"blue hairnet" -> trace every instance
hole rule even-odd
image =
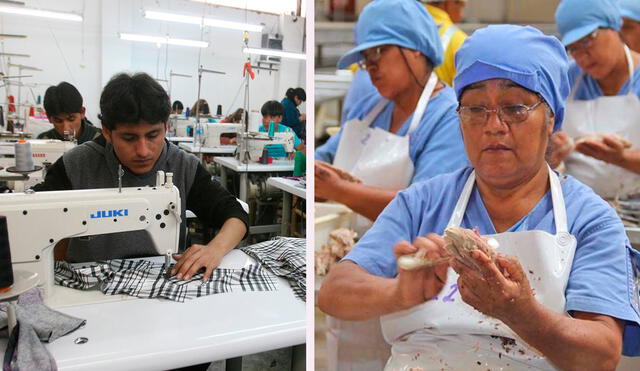
[[[374,0],[364,8],[357,21],[354,33],[355,35],[356,47],[352,49],[342,56],[338,62],[338,68],[344,68],[362,59],[361,52],[366,49],[389,44],[417,50],[427,57],[434,67],[440,65],[443,59],[443,51],[437,27],[433,19],[421,3],[415,0]]]
[[[562,43],[566,46],[573,43],[586,36],[598,28],[611,28],[619,32],[622,22],[617,0],[562,0],[556,11],[555,16],[558,29],[562,37]]]
[[[620,12],[622,17],[631,19],[635,21],[640,22],[640,0],[620,0],[619,4],[620,6]]]
[[[570,91],[568,76],[568,59],[564,48],[557,38],[546,35],[537,29],[530,26],[502,25],[492,25],[477,30],[468,38],[457,52],[455,57],[457,74],[454,79],[454,88],[459,100],[462,93],[467,86],[474,83],[490,79],[501,78],[510,80],[523,87],[540,94],[549,105],[555,116],[554,131],[560,129],[564,116],[564,107],[565,101]]]

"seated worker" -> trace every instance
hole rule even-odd
[[[640,253],[631,247],[623,226],[613,209],[590,189],[571,176],[560,176],[544,161],[552,132],[561,129],[565,112],[565,100],[569,93],[568,60],[562,43],[530,26],[496,25],[474,31],[457,54],[454,86],[458,98],[461,129],[471,166],[415,185],[399,193],[349,254],[328,273],[318,296],[320,308],[331,315],[358,321],[381,315],[384,337],[393,347],[386,370],[471,370],[475,369],[508,370],[614,370],[622,354],[640,356],[640,322],[637,285]],[[446,253],[442,236],[446,227],[476,228],[480,234],[495,241],[497,256],[492,259],[488,249],[471,251],[466,264]],[[435,262],[433,267],[397,268],[397,258],[411,254]]]
[[[200,111],[200,116],[209,116],[210,114],[210,109],[208,103],[205,99],[201,99],[195,102],[190,112],[191,117],[196,117],[197,109],[201,110]]]
[[[267,133],[271,122],[274,122],[274,133],[292,132],[294,136],[294,149],[297,151],[301,151],[304,153],[306,149],[304,144],[295,133],[292,129],[286,126],[281,123],[283,117],[284,107],[280,102],[273,100],[265,102],[261,108],[262,120],[262,124],[259,128],[259,132],[263,132]],[[276,145],[271,145],[267,146],[269,157],[278,158],[286,157],[287,154],[283,145],[278,144]]]
[[[66,82],[61,82],[56,86],[52,86],[47,89],[44,96],[44,106],[48,119],[55,127],[38,135],[36,139],[46,139],[69,140],[75,138],[78,144],[93,140],[101,135],[101,130],[93,125],[85,116],[86,109],[83,106],[83,99],[78,90],[72,85]]]
[[[366,69],[377,90],[375,94],[366,95],[353,105],[339,132],[315,150],[315,198],[335,201],[343,204],[370,220],[374,220],[399,191],[410,184],[426,180],[440,174],[456,170],[468,164],[463,145],[456,108],[457,104],[453,90],[438,80],[434,70],[443,60],[442,46],[434,20],[418,1],[387,0],[371,2],[365,7],[356,24],[356,47],[345,54],[338,62],[338,67],[342,68],[359,61],[362,68]],[[330,163],[360,179],[362,183],[349,182],[324,163]]]
[[[172,110],[171,114],[176,114],[181,115],[183,112],[184,107],[181,101],[177,100],[173,102],[172,106]]]
[[[640,127],[636,119],[640,114],[640,53],[631,50],[623,41],[620,35],[622,19],[617,3],[610,0],[562,0],[558,6],[555,15],[562,42],[573,59],[569,67],[569,78],[572,89],[566,104],[567,112],[563,130],[554,135],[555,149],[551,158],[553,167],[564,159],[565,171],[587,185],[602,197],[608,199],[621,198],[640,192]]]
[[[174,183],[180,192],[182,221],[179,250],[184,250],[186,233],[186,209],[193,211],[203,223],[219,230],[218,234],[206,245],[192,245],[182,254],[173,256],[178,261],[172,273],[176,273],[178,279],[188,279],[201,268],[205,268],[205,280],[209,277],[213,269],[218,266],[222,258],[242,240],[248,229],[248,216],[236,199],[218,183],[211,180],[211,176],[196,157],[180,149],[166,140],[165,135],[171,107],[167,93],[154,79],[145,73],[129,74],[122,73],[112,77],[101,94],[100,103],[103,136],[79,146],[65,153],[49,170],[44,182],[34,187],[36,191],[106,188],[116,187],[118,183],[118,165],[122,165],[124,172],[122,179],[122,187],[136,187],[154,185],[157,171],[172,172]],[[81,262],[121,258],[131,258],[155,255],[150,238],[145,231],[128,232],[102,235],[85,238],[71,239],[66,254],[66,261]]]
[[[284,111],[282,123],[294,130],[294,131],[299,138],[304,138],[305,130],[306,114],[301,114],[297,107],[302,103],[306,101],[306,93],[304,89],[300,87],[296,88],[291,88],[287,89],[285,98],[283,98],[281,102],[284,107]]]

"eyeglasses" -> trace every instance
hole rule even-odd
[[[364,50],[362,53],[363,57],[364,58],[357,63],[359,68],[366,70],[368,66],[372,65],[376,65],[379,61],[383,52],[388,49],[391,45],[382,45],[384,46],[379,46],[372,49],[367,49],[367,54]],[[373,50],[370,53],[369,50]]]
[[[533,105],[529,106],[522,104],[501,106],[496,109],[488,109],[482,106],[460,106],[456,109],[459,115],[462,123],[469,126],[483,126],[488,120],[490,113],[495,112],[502,123],[503,122],[509,126],[523,122],[529,117],[529,113],[545,101],[542,99]]]
[[[573,43],[566,47],[567,54],[574,55],[588,49],[592,46],[594,41],[598,34],[599,29],[596,29],[595,31]]]

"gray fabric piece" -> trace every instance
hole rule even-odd
[[[107,142],[105,147],[96,142],[88,142],[67,152],[63,157],[64,165],[68,176],[74,189],[114,188],[118,186],[118,168],[119,162],[114,153],[112,144]],[[121,258],[132,258],[158,255],[153,248],[153,243],[147,231],[131,231],[71,239],[67,253],[67,261],[72,262],[83,262]],[[157,171],[173,172],[173,183],[179,190],[182,204],[186,203],[187,196],[192,186],[199,160],[193,155],[181,150],[176,146],[165,141],[165,146],[153,169],[148,173],[141,175],[137,175],[125,170],[122,179],[122,187],[138,187],[155,185]],[[180,249],[184,249],[186,233],[186,208],[181,206]]]
[[[51,309],[43,304],[36,304],[24,305],[18,304],[16,307],[16,313],[18,321],[23,324],[29,324],[33,329],[41,341],[48,342],[52,342],[62,336],[74,331],[84,325],[86,321]]]
[[[32,326],[25,322],[19,320],[20,325],[18,332],[18,344],[16,362],[16,367],[12,370],[39,370],[43,371],[52,370],[57,370],[57,366],[55,360],[46,348],[41,342]]]

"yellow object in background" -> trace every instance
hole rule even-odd
[[[443,63],[435,69],[435,71],[440,80],[451,86],[456,72],[455,65],[455,55],[458,49],[461,47],[467,36],[462,30],[458,29],[452,21],[449,15],[444,10],[428,4],[424,4],[426,9],[434,19],[435,23],[439,26],[439,34],[441,37],[448,31],[450,27],[456,27],[455,31],[451,36],[450,41],[444,52],[444,56]]]

